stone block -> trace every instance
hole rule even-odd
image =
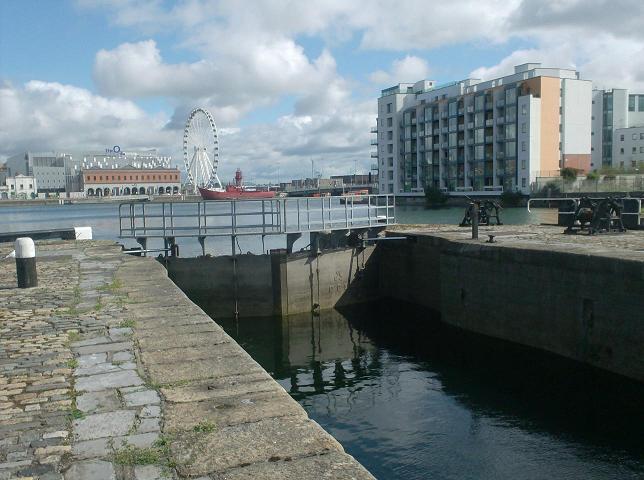
[[[190,477],[222,472],[229,469],[255,463],[264,462],[277,458],[308,456],[333,452],[343,452],[341,445],[313,421],[290,417],[263,420],[258,422],[215,429],[212,433],[189,432],[177,433],[171,445],[173,457],[177,463],[177,469],[180,475]],[[214,456],[211,452],[218,452]]]
[[[76,390],[80,392],[85,391],[98,391],[107,389],[141,385],[144,383],[135,371],[131,370],[125,370],[127,371],[114,372],[79,378],[76,382]]]
[[[111,462],[96,460],[87,460],[73,463],[64,474],[64,480],[116,480],[116,476],[114,468]]]
[[[100,412],[117,410],[121,405],[116,390],[112,389],[113,390],[104,390],[96,392],[88,392],[77,397],[76,402],[77,408],[83,412]]]
[[[149,405],[156,404],[160,403],[160,399],[158,393],[153,390],[142,390],[144,391],[135,392],[123,395],[123,399],[126,406],[130,407],[135,406]]]
[[[135,416],[135,412],[131,410],[120,410],[112,412],[101,413],[90,415],[82,419],[75,420],[73,423],[73,432],[75,440],[88,440],[105,437],[109,437],[122,436],[127,434],[133,426]]]

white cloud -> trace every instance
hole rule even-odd
[[[430,71],[427,61],[419,57],[408,55],[406,57],[393,61],[389,72],[379,70],[370,74],[369,79],[373,82],[379,85],[386,85],[402,83],[413,83],[427,78]]]
[[[109,145],[119,144],[134,148],[170,147],[180,142],[180,137],[164,129],[167,119],[160,115],[148,115],[131,101],[112,99],[96,95],[84,89],[63,84],[38,81],[30,81],[23,86],[16,87],[8,83],[0,85],[0,155],[9,156],[24,150],[39,150],[102,149]]]

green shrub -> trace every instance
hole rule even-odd
[[[431,186],[426,186],[424,190],[425,192],[425,200],[427,208],[435,208],[439,207],[444,206],[448,199],[449,199],[449,195],[445,194],[438,188]]]

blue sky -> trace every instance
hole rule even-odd
[[[79,150],[118,143],[129,148],[158,148],[181,164],[182,125],[189,110],[200,105],[210,110],[221,131],[223,175],[240,166],[257,180],[272,178],[279,164],[282,174],[302,175],[313,157],[324,174],[343,173],[357,162],[364,171],[370,164],[369,126],[375,124],[376,99],[381,89],[393,84],[429,78],[441,83],[473,76],[490,78],[511,72],[513,65],[535,60],[551,66],[572,67],[601,86],[644,88],[644,66],[631,60],[644,53],[643,6],[639,0],[592,0],[594,8],[589,10],[581,0],[487,0],[454,0],[448,4],[413,0],[357,2],[249,1],[242,10],[233,0],[67,0],[0,1],[0,137],[0,159],[27,149]]]

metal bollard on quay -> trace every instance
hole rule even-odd
[[[38,286],[36,264],[35,245],[33,239],[26,237],[16,238],[15,243],[14,242],[18,288],[29,288]]]

